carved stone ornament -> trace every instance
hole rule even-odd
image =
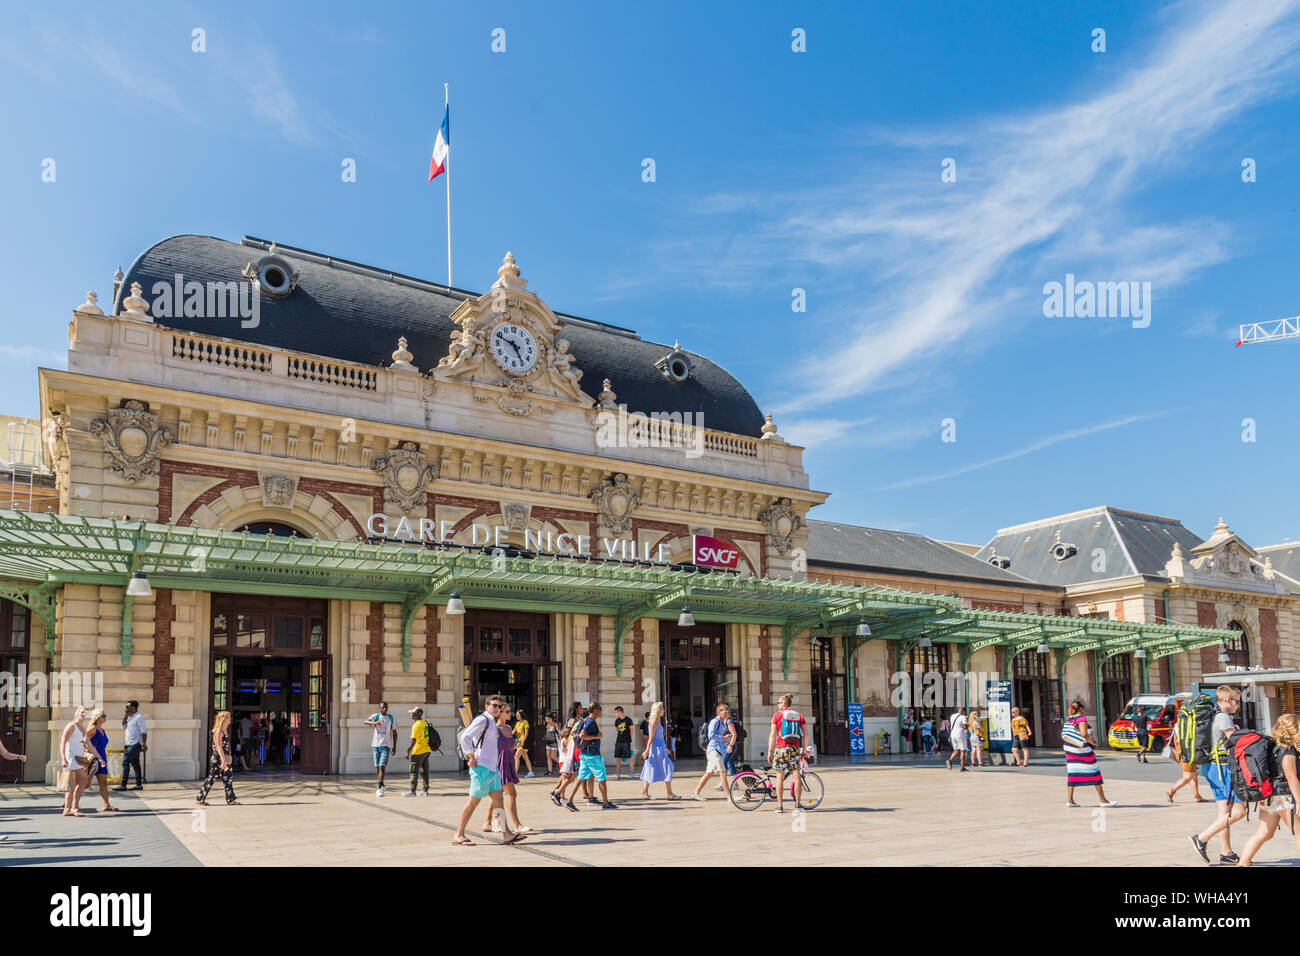
[[[766,526],[768,543],[781,555],[787,554],[793,546],[793,536],[803,525],[803,521],[794,509],[790,499],[781,497],[757,514],[757,519]]]
[[[260,479],[260,483],[264,507],[290,508],[296,493],[298,480],[296,476],[289,476],[274,474],[263,474]]]
[[[105,417],[93,420],[90,425],[91,433],[102,440],[113,469],[132,482],[157,472],[162,446],[173,443],[176,437],[170,428],[161,424],[157,416],[149,412],[146,404],[137,400],[124,400],[119,408],[110,409]]]
[[[504,412],[518,416],[554,412],[557,401],[575,402],[587,408],[591,399],[582,392],[579,383],[582,377],[559,318],[528,288],[512,255],[507,252],[491,290],[479,297],[463,301],[451,314],[450,319],[458,327],[452,334],[447,354],[440,358],[433,372],[434,379],[459,381],[473,386],[473,399],[485,403],[493,397]]]
[[[505,525],[510,532],[523,533],[527,528],[530,509],[530,505],[519,503],[502,503],[501,512]]]
[[[397,449],[375,457],[370,467],[384,478],[385,486],[385,504],[399,512],[407,512],[424,509],[429,483],[436,478],[436,466],[427,459],[414,441],[401,441]]]
[[[588,496],[596,504],[599,518],[599,523],[614,534],[624,534],[630,530],[632,513],[640,502],[639,494],[629,485],[626,474],[619,473],[610,476],[596,489],[590,492]]]

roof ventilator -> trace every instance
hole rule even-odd
[[[286,258],[280,254],[275,244],[272,242],[269,252],[254,263],[249,261],[242,273],[248,279],[256,281],[259,291],[274,298],[282,298],[290,294],[297,286],[299,273]]]
[[[1058,562],[1063,561],[1077,554],[1077,546],[1071,543],[1061,542],[1059,530],[1050,549],[1053,557]]]
[[[655,365],[668,381],[678,384],[685,382],[689,378],[692,368],[692,363],[690,357],[680,346],[679,342],[675,342],[673,350],[656,361]]]
[[[994,566],[1004,569],[1010,568],[1011,560],[1005,557],[1001,557],[994,553],[988,559],[988,563]]]

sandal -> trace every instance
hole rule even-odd
[[[84,817],[87,815],[82,812],[78,810],[68,815],[75,817]]]
[[[513,833],[511,839],[502,840],[503,845],[510,845],[525,840],[528,835],[521,833]]]
[[[1167,791],[1166,793],[1169,801],[1171,804],[1174,803],[1174,791]]]
[[[671,794],[666,798],[671,801],[677,801],[684,800],[682,796],[675,794]]]
[[[226,806],[235,806],[242,805],[236,799],[231,801],[227,801]]]
[[[453,846],[475,846],[474,842],[466,837],[465,838],[455,839],[451,841]]]
[[[194,805],[201,807],[205,807],[209,806],[208,802],[201,800],[196,800]]]
[[[1194,802],[1211,802],[1207,799],[1198,795],[1194,798]]]

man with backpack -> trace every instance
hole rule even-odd
[[[602,797],[597,801],[588,789],[588,803],[599,805],[602,810],[619,809],[608,798],[606,779],[607,775],[600,749],[601,733],[598,726],[598,720],[602,713],[602,706],[598,703],[593,703],[586,718],[582,722],[578,737],[580,741],[579,750],[579,780],[584,782],[586,788],[593,786],[589,781],[594,781],[599,788]]]
[[[452,844],[459,846],[471,846],[475,845],[466,835],[466,828],[481,800],[486,796],[491,801],[493,819],[501,820],[504,835],[503,844],[507,845],[524,840],[527,835],[510,831],[503,805],[501,777],[496,768],[499,761],[499,730],[496,722],[503,706],[501,696],[493,694],[485,700],[485,710],[473,719],[457,736],[457,753],[469,766],[469,796],[460,816]]]
[[[1185,704],[1179,715],[1177,729],[1181,753],[1203,767],[1204,776],[1213,793],[1218,812],[1214,823],[1205,830],[1190,837],[1198,854],[1206,863],[1211,863],[1205,846],[1215,834],[1220,834],[1221,850],[1219,863],[1236,864],[1239,859],[1230,846],[1230,825],[1245,816],[1246,805],[1232,800],[1233,775],[1225,742],[1236,730],[1233,716],[1240,708],[1241,694],[1234,686],[1222,685],[1216,689],[1217,712],[1213,714],[1207,734],[1205,726],[1209,700],[1203,695],[1195,696]]]
[[[423,708],[415,707],[409,712],[413,722],[410,741],[405,756],[410,762],[410,775],[409,790],[402,796],[407,797],[417,796],[416,786],[418,777],[423,777],[423,791],[418,795],[429,796],[429,780],[428,763],[433,749],[432,732],[429,724],[423,720]]]
[[[705,771],[689,799],[701,801],[705,799],[700,793],[708,780],[716,773],[721,775],[721,784],[717,789],[725,791],[728,786],[728,774],[725,766],[726,756],[735,746],[734,730],[729,719],[729,708],[721,703],[716,709],[715,717],[702,728],[699,742],[706,755],[707,762]]]
[[[802,795],[801,761],[804,755],[805,733],[806,722],[802,714],[793,709],[793,696],[787,692],[779,698],[779,707],[771,722],[768,745],[768,759],[777,773],[776,792],[778,804],[777,813],[784,813],[785,776],[792,773],[795,802],[797,807]]]

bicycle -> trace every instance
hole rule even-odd
[[[777,793],[774,783],[776,775],[770,765],[763,766],[763,776],[746,764],[731,780],[728,793],[731,802],[738,810],[753,811],[770,800],[777,800]],[[798,808],[805,810],[815,809],[824,800],[824,787],[819,776],[808,769],[808,763],[801,759],[800,763],[802,784]],[[794,783],[792,775],[787,782],[790,798],[794,800]]]

